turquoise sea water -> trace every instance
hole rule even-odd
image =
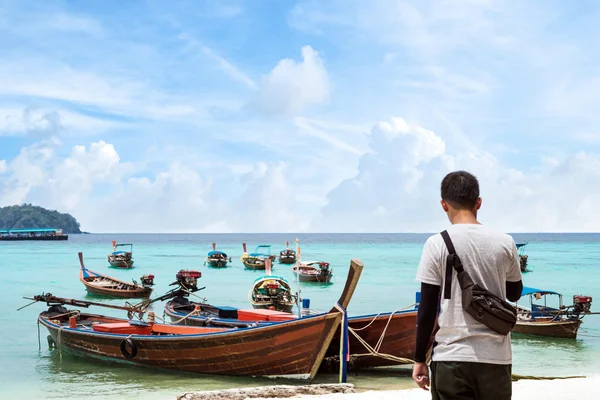
[[[293,242],[297,236],[288,234],[243,234],[95,235],[71,235],[67,242],[0,242],[1,277],[0,282],[0,398],[88,398],[171,399],[186,391],[270,384],[274,382],[261,379],[214,377],[175,373],[63,356],[62,361],[47,346],[45,328],[40,328],[41,350],[38,350],[37,315],[47,307],[39,302],[19,312],[15,309],[29,302],[21,297],[50,292],[58,296],[99,301],[97,297],[89,296],[79,281],[77,252],[82,250],[87,268],[125,280],[137,279],[146,272],[155,274],[155,295],[166,292],[179,269],[196,269],[202,271],[200,286],[207,286],[199,294],[215,304],[249,308],[247,294],[254,279],[264,272],[245,270],[239,259],[242,252],[241,242],[247,242],[249,253],[259,244],[272,244],[274,254],[284,248],[285,241]],[[310,298],[312,308],[326,310],[332,306],[341,292],[351,257],[364,261],[365,269],[349,308],[350,315],[391,311],[411,305],[419,286],[414,278],[422,247],[428,235],[412,234],[302,234],[301,239],[302,259],[328,260],[333,268],[334,284],[327,286],[301,284],[301,297]],[[562,292],[569,305],[573,294],[591,295],[599,304],[592,303],[592,309],[600,311],[600,234],[515,234],[515,241],[529,240],[527,251],[531,272],[524,275],[525,285]],[[514,373],[530,375],[588,375],[600,373],[600,315],[585,317],[578,340],[543,339],[513,336]],[[364,389],[412,387],[410,379],[397,373],[362,374],[349,376],[349,381]],[[128,270],[111,269],[105,261],[113,240],[134,243],[135,268]],[[227,269],[212,269],[202,265],[213,241],[234,260]],[[293,281],[290,266],[274,264],[273,273]],[[88,311],[124,317],[124,313],[116,310],[92,308]],[[336,382],[337,376],[318,377],[321,382]],[[162,315],[163,302],[153,306],[157,315]],[[122,305],[123,300],[100,300]]]

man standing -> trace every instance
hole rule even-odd
[[[438,234],[429,237],[424,247],[416,278],[421,282],[421,297],[417,319],[417,337],[414,358],[413,378],[420,387],[426,390],[430,385],[433,400],[475,399],[480,400],[510,400],[512,393],[511,373],[512,365],[512,352],[510,335],[501,335],[477,321],[463,310],[460,287],[454,271],[446,272],[446,260],[449,253],[442,235]],[[513,238],[480,224],[477,219],[477,214],[482,202],[476,177],[466,171],[457,171],[447,175],[441,182],[441,205],[452,225],[447,231],[466,272],[470,275],[473,281],[502,299],[519,300],[522,289],[521,274],[518,254]],[[436,333],[431,365],[431,380],[426,362],[426,354],[437,315],[439,329]]]

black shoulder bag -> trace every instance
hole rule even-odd
[[[511,304],[495,295],[484,288],[473,282],[470,276],[464,269],[461,260],[457,254],[447,231],[441,233],[449,253],[446,264],[446,272],[444,292],[444,299],[451,299],[452,268],[456,270],[459,284],[462,291],[462,303],[463,309],[477,321],[485,325],[499,334],[506,335],[512,330],[516,323],[517,319],[517,310]]]

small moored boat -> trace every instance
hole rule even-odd
[[[248,298],[254,309],[268,309],[277,311],[290,312],[297,302],[297,298],[294,294],[289,284],[284,278],[275,276],[266,276],[256,279],[248,294]]]
[[[292,272],[297,275],[300,282],[311,282],[330,283],[332,276],[333,276],[332,271],[329,266],[329,263],[321,261],[301,261],[296,265],[292,267]]]
[[[279,263],[282,264],[292,264],[296,263],[297,258],[296,251],[292,249],[289,248],[289,242],[286,242],[286,249],[281,251],[280,252],[278,258]]]
[[[141,277],[141,285],[136,282],[130,283],[119,280],[99,273],[86,268],[83,261],[83,255],[79,251],[80,268],[80,280],[85,286],[89,293],[107,296],[126,298],[147,298],[151,296],[154,277],[153,275],[145,275]]]
[[[564,338],[576,338],[578,330],[585,315],[590,314],[592,298],[588,296],[577,295],[573,296],[573,305],[569,306],[563,306],[563,295],[554,291],[544,290],[528,287],[524,287],[522,291],[522,297],[529,296],[529,308],[521,306],[516,302],[517,312],[517,322],[513,330],[514,333],[551,337]],[[558,308],[552,308],[547,305],[547,295],[558,296]],[[543,305],[534,303],[534,302],[543,299]]]
[[[120,244],[113,240],[113,252],[107,256],[109,264],[113,267],[125,269],[132,268],[134,263],[132,252],[133,243],[124,243]],[[129,251],[118,251],[117,248],[120,247],[125,247],[129,245]]]
[[[231,262],[231,258],[227,256],[227,254],[221,251],[216,250],[216,243],[212,243],[213,251],[209,252],[205,261],[205,266],[207,263],[210,267],[219,268],[223,268],[227,266],[228,262]]]
[[[244,254],[240,258],[242,262],[247,269],[258,270],[263,270],[266,268],[265,264],[265,260],[268,259],[275,260],[275,256],[270,254],[271,245],[260,245],[256,247],[255,252],[248,254],[246,250],[246,243],[243,243]]]
[[[528,255],[524,254],[526,245],[528,244],[528,242],[525,242],[521,243],[516,243],[516,247],[518,250],[520,265],[521,272],[529,272],[531,271],[527,269]]]

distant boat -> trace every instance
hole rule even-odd
[[[227,254],[221,251],[216,251],[216,243],[212,243],[213,251],[209,252],[206,259],[205,263],[212,267],[217,268],[223,268],[227,266],[228,262],[231,262],[231,258],[227,256]]]
[[[154,275],[145,275],[141,277],[141,285],[136,282],[130,283],[119,280],[99,273],[86,268],[83,261],[83,254],[80,252],[78,253],[81,267],[80,272],[80,280],[85,286],[89,293],[122,298],[147,298],[151,296]]]
[[[134,263],[132,251],[133,244],[129,243],[125,243],[119,244],[115,241],[113,241],[113,252],[108,255],[108,260],[109,264],[113,267],[125,269],[132,268]],[[117,251],[117,247],[124,247],[129,246],[131,251]]]
[[[521,272],[530,272],[527,268],[528,256],[524,254],[525,248],[525,247],[528,243],[529,242],[526,242],[522,243],[517,243],[516,246],[519,252],[519,256]]]
[[[573,296],[573,305],[569,306],[563,306],[563,295],[554,291],[544,290],[528,287],[524,287],[522,291],[522,297],[529,296],[529,308],[516,304],[518,315],[516,326],[514,327],[513,332],[517,333],[541,336],[561,338],[576,338],[578,330],[582,322],[582,318],[587,314],[590,314],[590,310],[592,298],[588,296],[577,295]],[[547,306],[546,295],[554,295],[558,296],[558,308],[552,308]],[[544,305],[535,304],[534,301],[543,299]]]
[[[295,263],[297,258],[296,251],[292,249],[289,249],[289,242],[286,242],[286,249],[281,251],[280,251],[278,259],[279,263],[284,264],[293,264]]]
[[[243,243],[244,254],[240,258],[242,262],[247,269],[259,270],[263,270],[267,267],[265,265],[265,261],[268,257],[273,261],[275,260],[275,256],[270,254],[271,245],[258,245],[253,253],[248,254],[246,248],[246,243]]]
[[[256,279],[248,294],[248,298],[254,309],[268,309],[277,311],[290,312],[297,302],[295,297],[289,284],[284,278],[275,276],[265,276]]]
[[[292,272],[298,276],[299,281],[304,282],[314,282],[329,283],[333,275],[328,263],[321,261],[300,261],[300,266],[296,265],[292,267]]]
[[[37,228],[33,229],[10,229],[0,230],[0,241],[23,241],[28,240],[45,241],[68,240],[68,235],[63,233],[62,229],[50,228]]]

